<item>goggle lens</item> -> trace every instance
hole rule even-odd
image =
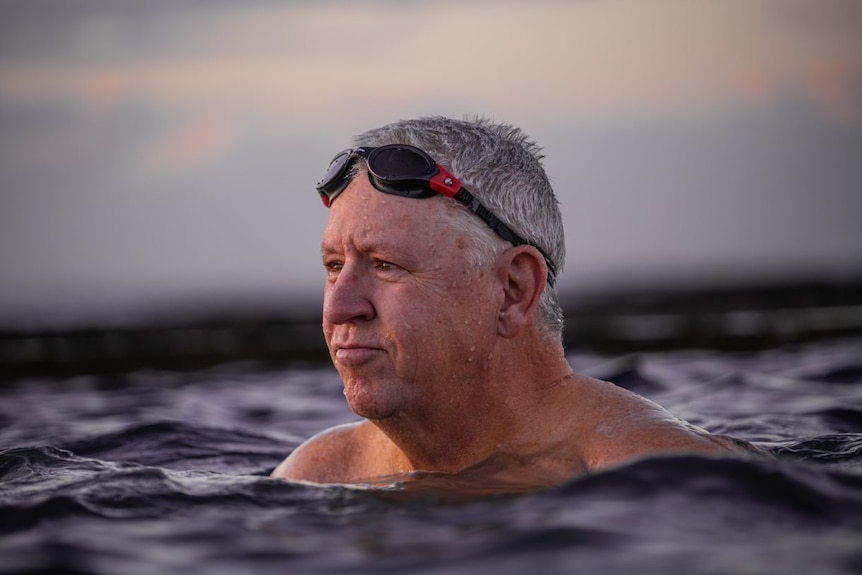
[[[349,181],[344,176],[350,165],[354,156],[353,151],[349,149],[338,153],[331,162],[324,176],[318,183],[316,187],[325,205],[328,207],[333,199],[348,185]]]
[[[369,170],[377,177],[388,182],[403,181],[426,180],[435,173],[435,165],[431,159],[402,146],[384,146],[373,150],[368,157]]]

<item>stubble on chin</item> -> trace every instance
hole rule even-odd
[[[350,409],[358,416],[374,421],[387,419],[395,415],[397,409],[392,392],[386,389],[374,378],[343,374],[342,378],[343,384],[343,393]]]

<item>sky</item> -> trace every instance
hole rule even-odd
[[[862,276],[862,6],[857,0],[683,0],[391,1],[0,0],[0,327],[133,321],[152,314],[235,306],[318,307],[323,278],[318,245],[327,214],[313,188],[332,156],[358,132],[398,119],[439,114],[459,118],[480,115],[520,126],[544,148],[545,165],[560,200],[566,227],[568,259],[559,283],[562,292],[807,280],[844,281]]]

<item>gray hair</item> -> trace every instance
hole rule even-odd
[[[379,146],[390,144],[408,144],[422,149],[461,180],[464,186],[515,232],[541,248],[555,265],[558,273],[562,271],[565,259],[565,244],[562,218],[558,202],[542,165],[541,149],[518,128],[510,125],[494,123],[487,119],[457,120],[435,116],[424,118],[399,121],[364,133],[353,138],[356,146]],[[449,202],[455,208],[453,224],[469,238],[470,244],[467,256],[474,265],[490,265],[509,245],[459,202]],[[538,316],[546,334],[561,339],[563,326],[563,315],[554,287],[546,283],[538,305]]]

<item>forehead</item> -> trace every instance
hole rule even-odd
[[[419,199],[407,198],[384,193],[374,189],[364,174],[360,173],[331,205],[323,238],[324,248],[329,244],[337,244],[346,241],[359,245],[368,244],[392,244],[421,247],[430,245],[432,238],[437,246],[454,232],[449,222],[451,215],[447,214],[446,198],[436,197]]]

